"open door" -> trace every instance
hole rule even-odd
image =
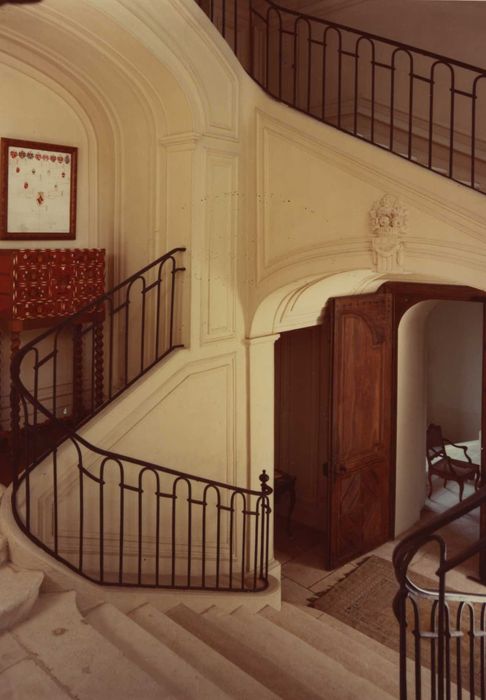
[[[329,460],[323,466],[328,498],[327,549],[326,564],[328,568],[334,568],[380,545],[394,535],[390,530],[391,449],[392,439],[391,429],[393,365],[392,343],[393,331],[392,294],[380,293],[330,299],[329,305],[329,320],[331,332],[331,379]]]

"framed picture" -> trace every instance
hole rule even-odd
[[[0,144],[0,239],[29,240],[75,239],[76,233],[77,147],[6,138],[2,138]]]

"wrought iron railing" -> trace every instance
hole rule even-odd
[[[226,39],[249,74],[272,97],[323,122],[478,191],[486,194],[486,70],[451,58],[340,24],[287,9],[269,0],[196,0],[199,5]]]
[[[177,247],[24,346],[13,358],[11,371],[12,389],[13,513],[20,528],[36,544],[72,570],[97,584],[169,588],[256,591],[267,587],[270,513],[268,477],[263,471],[257,491],[225,484],[97,447],[80,434],[79,429],[177,348],[181,348],[179,324],[182,301],[178,281],[182,268],[177,261],[185,249]],[[201,454],[201,474],[205,465]]]
[[[486,698],[486,594],[457,592],[449,587],[447,580],[447,574],[486,548],[486,541],[480,539],[452,556],[448,556],[445,537],[438,533],[441,529],[486,503],[486,488],[482,488],[472,496],[433,519],[402,540],[395,549],[393,559],[399,590],[394,601],[394,611],[400,626],[400,700],[407,700],[444,700],[468,698]],[[414,573],[409,568],[415,556],[428,545],[432,546],[437,556],[436,585],[433,589],[427,589],[414,582]]]

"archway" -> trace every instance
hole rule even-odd
[[[396,286],[395,323],[395,332],[402,314],[409,308],[420,301],[437,298],[456,298],[460,299],[471,298],[482,298],[482,293],[477,290],[463,288],[455,286],[423,284],[422,280],[414,283],[401,283],[395,281],[381,285],[381,292],[390,291],[391,287]],[[292,325],[289,321],[292,313],[282,313],[282,308],[290,309],[289,298],[297,298],[302,299],[312,285],[308,284],[298,292],[295,288],[288,292],[286,301],[280,299],[280,303],[275,305],[275,313],[272,326],[273,331],[283,327],[285,323]],[[392,463],[393,461],[391,497],[393,501],[390,505],[390,523],[388,533],[388,538],[392,538],[395,530],[395,484],[394,453],[393,449]],[[273,344],[279,337],[274,334],[265,338],[268,347],[267,358],[267,371],[271,361],[270,354],[273,350]],[[383,279],[379,280],[375,278],[370,282],[365,282],[358,291],[363,291],[363,286],[369,285],[378,288]],[[396,392],[390,408],[391,413],[396,410]],[[294,304],[291,310],[294,314],[294,319],[298,317],[295,311],[298,304]],[[317,309],[313,309],[314,318],[320,318]],[[308,330],[317,326],[314,321],[314,327],[310,322],[307,326]],[[394,449],[395,443],[395,433],[392,437]],[[417,310],[411,317],[416,314],[418,319],[420,315]],[[310,308],[306,315],[311,318]],[[323,280],[319,280],[318,285],[323,283]],[[395,365],[395,382],[397,369]],[[259,343],[264,343],[263,337]],[[325,281],[329,285],[329,278]],[[399,450],[403,449],[399,444]],[[317,465],[318,460],[314,460]]]

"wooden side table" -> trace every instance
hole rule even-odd
[[[287,493],[289,497],[289,505],[287,517],[287,532],[290,537],[292,533],[291,526],[291,520],[296,501],[296,492],[295,488],[296,480],[296,476],[275,469],[274,482],[274,500],[279,500],[281,496]]]

